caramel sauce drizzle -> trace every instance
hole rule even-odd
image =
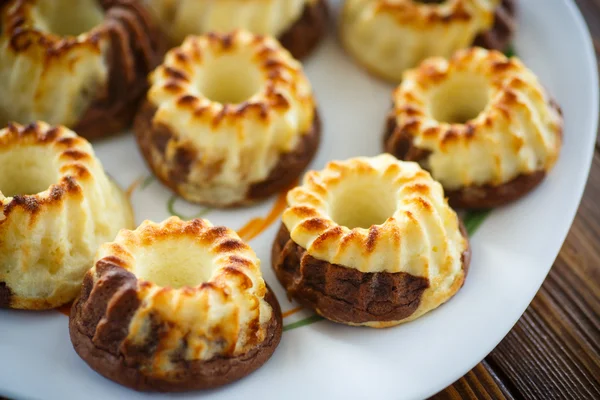
[[[245,241],[249,241],[261,234],[275,222],[283,212],[287,206],[287,202],[286,198],[288,191],[297,186],[298,182],[296,179],[287,189],[282,191],[278,196],[272,208],[266,217],[260,217],[252,219],[237,232],[241,239]]]
[[[126,197],[131,201],[132,196],[135,190],[140,186],[144,179],[143,177],[140,177],[130,184],[128,188],[126,189],[125,194],[126,192]]]
[[[299,184],[297,179],[287,189],[282,191],[278,196],[274,204],[269,213],[266,217],[260,217],[252,219],[237,232],[241,239],[245,241],[251,240],[259,235],[271,226],[279,217],[283,212],[287,206],[287,192]],[[282,317],[285,318],[297,313],[305,307],[300,306],[282,313]]]
[[[298,312],[304,309],[304,307],[300,306],[295,308],[294,308],[282,313],[282,317],[285,318],[297,313]]]
[[[56,308],[56,310],[65,315],[69,317],[70,313],[73,302],[69,302],[69,303],[63,305]]]

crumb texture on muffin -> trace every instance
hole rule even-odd
[[[501,0],[448,0],[441,2],[435,1],[397,0],[346,0],[341,17],[341,38],[348,52],[370,71],[386,79],[399,82],[403,71],[416,65],[425,58],[433,56],[448,57],[458,50],[471,46],[482,33],[490,31],[494,26],[496,10],[501,7]],[[513,29],[507,20],[509,12],[501,12],[498,28],[503,32],[490,34],[479,40],[490,45],[507,43],[506,37],[510,38]]]
[[[281,318],[278,304],[272,297],[261,275],[260,263],[253,250],[233,231],[224,227],[216,227],[206,220],[182,221],[174,216],[161,223],[145,222],[134,231],[122,230],[113,242],[105,244],[100,248],[93,266],[85,278],[81,295],[74,306],[71,316],[71,334],[77,351],[97,372],[126,385],[145,390],[178,390],[209,387],[226,382],[232,365],[253,358],[262,347],[270,348],[267,359],[278,342],[281,331]],[[114,376],[113,369],[124,369],[138,378]]]
[[[82,136],[93,138],[114,133],[131,123],[137,103],[147,87],[145,75],[156,66],[163,51],[159,32],[150,15],[141,4],[131,0],[9,0],[0,6],[0,82],[5,92],[0,98],[0,125],[13,121],[27,123],[40,120],[73,128]]]
[[[417,68],[406,72],[404,79],[393,95],[392,128],[386,140],[386,149],[398,157],[418,161],[448,190],[482,186],[497,187],[525,175],[548,172],[556,162],[561,148],[563,119],[560,109],[549,96],[534,73],[517,58],[508,58],[500,52],[474,48],[457,52],[450,60],[439,58],[428,59]]]
[[[468,249],[468,238],[461,232],[457,215],[447,204],[442,187],[415,163],[399,161],[390,155],[386,154],[371,158],[356,158],[345,161],[330,162],[323,171],[309,172],[301,185],[288,193],[288,208],[283,214],[282,220],[291,240],[302,254],[298,259],[300,276],[321,276],[312,269],[317,267],[334,274],[319,278],[326,284],[336,280],[335,273],[344,274],[347,281],[357,280],[356,286],[374,279],[389,289],[393,286],[412,288],[409,277],[424,278],[425,284],[414,283],[415,290],[424,290],[423,298],[416,302],[418,306],[407,315],[401,314],[403,318],[415,318],[443,303],[462,286],[466,274],[464,256]],[[367,319],[347,322],[376,326],[382,321]],[[277,271],[280,254],[274,250],[273,261]],[[383,326],[395,325],[400,321],[388,321]],[[373,274],[387,274],[373,278]],[[411,275],[402,277],[392,274]],[[340,293],[351,293],[340,289]],[[397,280],[397,286],[391,283]]]
[[[73,300],[79,291],[84,274],[90,268],[95,252],[100,244],[113,238],[121,228],[131,227],[133,223],[131,208],[123,193],[106,175],[88,142],[64,127],[53,127],[41,122],[24,126],[13,124],[0,131],[0,205],[0,282],[4,295],[0,294],[0,305],[5,307],[31,309],[46,309],[56,307]]]
[[[229,205],[246,202],[251,186],[266,181],[284,154],[294,152],[302,143],[304,137],[318,130],[316,111],[311,86],[299,63],[272,38],[257,36],[245,31],[237,31],[229,34],[212,34],[189,38],[179,47],[168,52],[164,62],[150,76],[151,85],[146,105],[138,115],[136,123],[136,135],[147,161],[160,179],[189,201],[214,205]],[[312,158],[313,149],[309,157],[305,156],[305,164]]]

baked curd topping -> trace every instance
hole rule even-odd
[[[210,32],[229,32],[236,29],[243,29],[254,33],[276,37],[281,35],[296,21],[301,17],[303,11],[307,4],[314,4],[317,0],[144,0],[157,18],[161,22],[164,29],[176,43],[181,43],[185,37],[191,34],[202,34]]]
[[[494,12],[501,0],[448,0],[440,2],[429,2],[413,0],[346,0],[341,18],[341,33],[344,44],[348,51],[372,72],[392,81],[400,81],[404,70],[414,67],[425,58],[433,56],[448,57],[457,50],[470,46],[478,34],[490,29],[494,22]]]
[[[390,155],[385,154],[371,158],[358,158],[331,162],[321,171],[312,171],[305,176],[303,184],[288,193],[288,208],[283,215],[283,222],[289,231],[293,241],[306,250],[308,254],[320,260],[365,272],[405,272],[415,276],[427,277],[438,291],[450,290],[462,268],[461,256],[467,247],[467,240],[461,235],[457,214],[447,205],[442,187],[415,163],[399,161]]]
[[[107,177],[90,144],[84,139],[64,127],[52,127],[45,123],[40,122],[24,126],[13,124],[0,131],[0,238],[0,282],[4,282],[12,293],[10,306],[14,308],[52,308],[73,300],[80,289],[83,277],[91,264],[95,252],[100,244],[113,238],[119,229],[132,226],[133,222],[130,206],[123,193]]]
[[[244,200],[250,186],[267,178],[282,154],[294,150],[302,135],[310,132],[315,118],[315,105],[310,84],[298,62],[272,38],[257,36],[245,31],[238,31],[226,35],[214,34],[187,38],[181,47],[171,50],[167,55],[164,63],[150,75],[151,87],[147,99],[156,109],[153,120],[154,126],[164,126],[172,133],[157,163],[158,174],[166,178],[177,159],[178,149],[198,155],[190,164],[187,182],[180,183],[190,198],[209,203],[220,203],[224,197],[233,203]]]
[[[164,330],[159,329],[158,342],[152,356],[152,370],[165,371],[171,368],[173,359],[194,360],[208,360],[216,356],[236,356],[244,353],[261,343],[266,337],[268,324],[274,311],[264,298],[267,289],[260,270],[260,262],[251,248],[243,242],[235,232],[227,228],[214,226],[206,220],[193,220],[186,223],[173,216],[160,224],[146,221],[134,231],[122,230],[113,242],[105,244],[100,248],[91,272],[95,280],[103,278],[95,272],[103,262],[116,265],[134,274],[137,279],[137,293],[140,303],[131,320],[123,346],[143,346],[156,335],[157,326],[169,326]]]
[[[402,83],[395,92],[393,98],[397,130],[410,135],[415,146],[430,153],[422,163],[447,190],[470,186],[489,185],[498,186],[521,175],[550,170],[556,161],[560,150],[563,120],[560,112],[534,74],[517,58],[508,58],[500,52],[474,48],[457,52],[451,59],[433,58],[426,60],[417,68],[406,72]]]

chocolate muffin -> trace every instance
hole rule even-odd
[[[24,126],[15,123],[0,131],[0,307],[37,310],[54,308],[74,300],[79,292],[84,275],[90,266],[98,246],[114,237],[121,228],[132,228],[134,222],[131,206],[123,191],[107,176],[90,143],[65,127],[38,122]]]
[[[269,359],[280,341],[282,330],[282,318],[278,302],[262,278],[259,261],[253,251],[230,229],[213,226],[206,220],[183,221],[173,217],[159,224],[147,221],[134,231],[122,230],[113,242],[102,246],[91,269],[85,277],[81,294],[72,307],[69,324],[71,339],[76,352],[96,371],[107,378],[137,390],[171,392],[214,388],[242,378],[257,369]]]
[[[449,57],[456,51],[475,45],[502,51],[508,50],[516,27],[516,0],[493,0],[489,1],[471,0],[346,0],[342,14],[340,30],[342,42],[350,55],[375,75],[394,82],[401,82],[403,71],[417,66],[423,59],[434,56]]]
[[[247,30],[253,33],[278,38],[281,43],[295,58],[300,59],[307,57],[315,48],[327,33],[327,4],[325,0],[235,0],[223,1],[201,0],[192,1],[172,0],[143,0],[169,35],[173,44],[178,46],[189,35],[198,35],[213,32],[228,32],[239,29]]]
[[[66,125],[88,139],[102,138],[119,132],[130,126],[147,88],[146,76],[159,62],[165,50],[163,37],[148,11],[136,0],[9,0],[0,3],[0,84],[3,88],[3,94],[0,98],[0,127],[11,121],[25,124],[41,120],[54,124]]]
[[[479,209],[501,206],[518,199],[532,190],[541,182],[557,161],[562,143],[563,117],[559,106],[554,102],[533,73],[516,58],[508,58],[500,52],[475,48],[458,52],[452,59],[433,58],[425,61],[417,68],[406,73],[405,79],[393,94],[393,110],[389,116],[384,138],[385,150],[403,160],[419,162],[437,180],[441,182],[452,205],[459,208]]]
[[[272,247],[272,265],[279,280],[290,296],[329,320],[350,325],[360,325],[378,328],[388,327],[416,319],[447,301],[461,288],[466,277],[470,261],[469,241],[456,213],[447,205],[442,187],[415,163],[398,161],[389,154],[371,158],[357,158],[328,164],[324,170],[307,174],[302,185],[288,192],[288,206],[283,215],[283,224]]]
[[[229,207],[247,204],[262,199],[287,187],[297,178],[312,159],[319,143],[320,125],[310,83],[304,74],[301,65],[273,39],[254,35],[244,30],[228,34],[213,34],[188,38],[181,47],[169,51],[163,64],[151,74],[151,85],[146,102],[136,117],[135,132],[139,146],[149,166],[163,183],[188,201],[216,207]]]

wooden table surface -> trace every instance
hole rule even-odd
[[[489,354],[487,358],[461,379],[434,397],[434,399],[505,399],[600,399],[600,141],[599,137],[586,190],[575,220],[568,236],[544,284],[523,316],[501,343]],[[600,60],[600,0],[576,0],[587,22],[593,37],[597,55]],[[550,6],[553,0],[548,0]]]

